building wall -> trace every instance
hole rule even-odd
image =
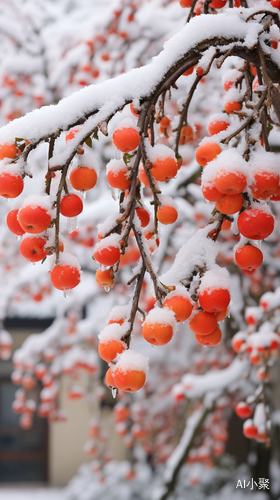
[[[50,425],[49,440],[49,472],[50,484],[54,486],[65,486],[72,477],[77,473],[79,466],[83,463],[92,461],[94,457],[89,457],[84,453],[83,448],[86,441],[90,438],[88,433],[89,421],[92,417],[101,422],[101,429],[108,439],[108,448],[112,453],[115,459],[120,460],[126,458],[126,451],[124,447],[122,439],[115,434],[114,430],[112,410],[108,408],[102,410],[102,416],[99,413],[97,404],[89,405],[85,399],[74,401],[68,400],[67,393],[71,385],[71,381],[67,376],[63,376],[61,382],[61,392],[60,394],[61,408],[68,412],[68,421],[64,423],[53,423]],[[85,387],[85,378],[82,378],[77,382]]]

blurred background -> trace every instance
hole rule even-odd
[[[127,284],[141,255],[132,238],[120,265],[120,272],[110,293],[98,285],[94,277],[98,266],[92,259],[93,247],[103,229],[96,225],[117,211],[118,192],[107,185],[104,165],[116,155],[110,137],[118,116],[109,125],[109,137],[100,135],[88,152],[101,169],[97,188],[88,194],[79,222],[62,217],[62,238],[65,248],[77,255],[83,271],[82,283],[66,298],[50,285],[47,263],[28,264],[19,251],[20,238],[10,232],[5,223],[8,210],[19,208],[25,196],[43,190],[47,165],[47,144],[42,144],[29,156],[29,166],[34,178],[25,178],[24,194],[15,201],[0,200],[0,274],[0,500],[51,499],[92,500],[96,498],[145,500],[159,493],[166,463],[178,444],[187,425],[186,418],[204,409],[203,397],[185,397],[184,389],[173,389],[187,373],[202,375],[229,367],[235,356],[231,346],[231,337],[238,331],[248,329],[244,316],[246,309],[257,307],[262,294],[279,288],[279,229],[264,244],[265,265],[253,275],[240,272],[233,263],[233,249],[237,239],[227,228],[221,235],[219,262],[231,271],[233,304],[231,314],[223,326],[223,343],[213,350],[196,345],[186,325],[182,325],[171,346],[153,349],[141,337],[141,316],[137,319],[132,346],[150,358],[149,382],[137,395],[120,395],[116,400],[104,383],[107,366],[98,356],[98,334],[112,316],[112,307],[126,306],[132,295]],[[161,51],[165,42],[185,24],[187,15],[176,0],[0,0],[0,126],[42,106],[51,105],[79,90],[148,63]],[[228,388],[217,395],[214,407],[193,437],[193,451],[186,459],[174,498],[213,499],[227,498],[240,499],[257,494],[259,500],[279,498],[279,429],[280,421],[279,362],[272,367],[268,396],[273,413],[272,447],[244,438],[242,430],[242,421],[233,411],[238,401],[249,396],[259,383],[254,367],[244,371],[239,381],[233,379]],[[205,203],[199,186],[201,170],[194,159],[195,148],[207,132],[209,117],[212,113],[221,112],[224,93],[220,72],[215,67],[212,74],[202,79],[192,102],[190,123],[192,136],[181,138],[182,167],[177,177],[166,185],[164,193],[175,198],[179,206],[179,219],[173,228],[162,227],[159,250],[155,241],[150,241],[155,264],[162,275],[168,269],[180,247],[199,229],[206,225],[213,207]],[[190,74],[179,78],[177,91],[166,104],[166,114],[176,126],[176,116],[195,77]],[[148,277],[143,284],[141,307],[146,314],[155,303]],[[170,146],[174,145],[172,126],[165,131],[156,123],[157,142]],[[279,134],[274,127],[269,137],[273,151],[279,152]],[[273,485],[272,491],[258,491],[259,478],[267,478]],[[238,68],[239,60],[225,61],[223,72]],[[237,481],[255,481],[254,492],[247,486],[236,490]],[[122,115],[135,119],[135,111],[127,106]],[[62,151],[66,144],[63,132],[57,147]],[[146,186],[143,192],[149,201],[151,193]],[[21,147],[27,138],[18,138]],[[254,326],[259,322],[253,314]]]

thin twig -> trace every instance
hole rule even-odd
[[[226,138],[221,140],[222,143],[227,144],[231,141],[230,140],[240,133],[250,122],[255,120],[256,118],[255,116],[259,111],[265,100],[267,96],[267,92],[265,91],[262,96],[259,100],[252,113],[246,120],[244,120],[240,127],[234,132]]]

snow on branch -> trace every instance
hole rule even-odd
[[[14,142],[15,137],[23,137],[32,142],[37,142],[59,130],[65,130],[78,123],[82,123],[92,115],[96,115],[88,123],[87,128],[82,131],[90,133],[100,122],[111,117],[127,103],[131,102],[135,99],[146,100],[153,94],[161,83],[170,76],[178,78],[185,70],[197,63],[201,54],[212,44],[222,46],[234,43],[238,44],[239,48],[245,47],[251,49],[257,44],[259,34],[262,30],[262,26],[256,21],[246,23],[244,15],[229,10],[217,16],[203,16],[195,17],[166,43],[163,50],[150,64],[96,85],[92,85],[83,89],[60,101],[57,105],[47,106],[33,111],[2,128],[0,134],[0,142]],[[78,133],[70,146],[74,148],[82,137]],[[174,73],[174,67],[179,70],[178,75]],[[249,9],[248,13],[253,13],[254,9]]]
[[[204,375],[185,374],[182,379],[186,395],[189,398],[198,398],[210,391],[218,391],[228,389],[230,384],[240,379],[249,366],[248,360],[245,358],[240,358],[236,357],[229,367],[222,370],[209,372]]]
[[[187,418],[184,432],[177,447],[166,462],[166,467],[163,478],[163,484],[159,489],[155,500],[166,500],[171,492],[173,491],[176,485],[176,480],[181,468],[184,463],[192,447],[194,439],[204,422],[208,414],[213,408],[214,401],[217,396],[217,393],[211,393],[204,397],[204,403],[199,409],[195,410],[191,416]]]

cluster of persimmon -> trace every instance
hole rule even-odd
[[[54,208],[49,197],[45,195],[31,196],[26,198],[21,208],[12,210],[8,213],[6,221],[8,227],[12,233],[23,238],[20,245],[20,252],[29,262],[39,262],[55,252],[55,245],[50,243],[54,238],[52,226],[56,223]],[[60,214],[68,218],[77,217],[83,210],[83,202],[81,198],[81,194],[93,188],[97,181],[96,167],[90,164],[87,156],[83,157],[84,149],[80,148],[78,152],[80,157],[79,165],[71,170],[69,177],[70,186],[78,193],[65,192],[60,201]],[[80,268],[74,257],[64,254],[59,263],[53,266],[50,275],[52,285],[57,289],[67,291],[77,286],[80,281]],[[6,198],[16,198],[22,193],[24,185],[22,175],[8,163],[0,172],[0,195]],[[0,159],[13,159],[19,153],[15,145],[4,144],[0,146]],[[66,134],[66,144],[75,136],[79,129],[75,128]],[[47,182],[56,175],[53,171],[46,175]],[[63,252],[65,248],[61,240],[59,246],[59,252]],[[93,244],[93,240],[87,239],[86,244]]]
[[[19,302],[30,299],[34,301],[35,302],[40,302],[50,295],[52,291],[52,289],[50,285],[43,282],[41,283],[39,282],[32,286],[28,285],[24,285],[18,288],[16,292],[13,297],[14,302]]]
[[[119,122],[112,136],[112,140],[115,148],[123,154],[123,159],[113,159],[107,165],[107,181],[110,187],[125,192],[125,196],[128,196],[131,185],[131,177],[132,171],[129,163],[140,143],[140,135],[136,125],[132,119],[128,118]],[[114,266],[119,263],[122,265],[127,252],[120,236],[112,232],[106,237],[99,231],[98,238],[99,241],[94,248],[94,259],[103,267],[96,272],[96,282],[107,289],[108,289],[114,284]],[[150,175],[154,183],[168,181],[176,176],[178,169],[178,164],[171,149],[163,145],[156,146],[152,148],[147,146],[147,153],[151,158],[149,168]],[[157,220],[162,224],[167,225],[176,222],[178,215],[178,210],[176,204],[170,197],[159,195],[158,197],[159,205],[156,214]],[[150,220],[150,215],[148,211],[138,199],[135,214],[142,230],[149,226]],[[159,240],[158,235],[147,229],[143,232],[144,236],[149,242],[149,249],[152,253],[159,244]],[[138,182],[140,181],[145,187],[150,187],[150,183],[144,166],[140,165]],[[140,255],[139,251],[133,245],[133,253],[127,260],[133,262],[139,259]],[[132,113],[135,113],[132,106]],[[123,230],[126,224],[124,221]],[[129,246],[128,251],[132,250]]]
[[[148,361],[146,357],[132,350],[127,351],[127,345],[125,341],[125,334],[128,323],[127,318],[128,306],[118,306],[113,308],[110,314],[108,324],[99,334],[99,341],[98,352],[101,358],[110,364],[107,372],[105,381],[106,385],[127,392],[133,392],[142,388],[146,381],[146,375],[148,368]],[[116,365],[112,362],[116,360]]]
[[[232,339],[232,348],[237,353],[243,353],[247,352],[249,355],[250,363],[256,366],[260,366],[264,360],[274,359],[278,354],[279,346],[280,342],[279,335],[273,331],[273,325],[269,325],[270,330],[264,332],[261,327],[259,332],[255,333],[249,331],[249,333],[242,331],[237,332]],[[258,373],[258,378],[261,380],[263,376],[263,371],[261,368]],[[270,378],[268,374],[265,374],[266,378]],[[266,323],[265,328],[269,327]]]
[[[155,307],[149,312],[143,324],[142,334],[145,339],[153,345],[165,345],[171,340],[176,330],[176,323],[184,323],[187,319],[190,330],[195,334],[196,341],[205,346],[217,345],[221,339],[221,331],[218,325],[218,321],[222,321],[228,314],[228,308],[230,301],[230,296],[228,278],[224,282],[218,282],[214,271],[207,271],[201,280],[198,292],[198,301],[194,302],[191,296],[183,286],[177,286],[175,290],[169,293],[163,302],[163,308]],[[220,276],[216,269],[216,276]]]
[[[217,142],[205,142],[197,148],[196,155],[197,162],[204,167],[202,179],[202,192],[206,200],[215,203],[216,210],[227,218],[239,213],[237,220],[237,225],[239,232],[244,238],[235,251],[236,264],[241,268],[247,270],[255,269],[261,265],[263,260],[263,255],[258,246],[254,245],[254,241],[262,240],[270,236],[274,228],[274,217],[265,200],[279,201],[279,172],[273,154],[261,152],[259,162],[256,152],[252,157],[252,161],[246,163],[236,150],[232,149],[223,151]],[[231,222],[227,221],[228,226]]]
[[[108,441],[106,435],[102,431],[100,423],[93,418],[89,421],[89,426],[88,431],[90,439],[87,440],[84,446],[84,450],[85,454],[94,459],[90,462],[90,466],[91,472],[95,473],[96,477],[99,482],[103,483],[105,479],[103,471],[103,468],[105,464],[110,462],[113,458],[111,453],[104,448],[104,444]]]
[[[251,365],[257,366],[256,376],[262,385],[270,381],[270,369],[275,359],[279,354],[280,337],[278,332],[274,333],[276,328],[272,321],[264,321],[257,332],[254,329],[267,311],[271,310],[274,306],[271,302],[271,297],[277,300],[277,293],[268,292],[268,297],[265,293],[260,301],[261,306],[247,308],[245,315],[249,330],[236,333],[232,339],[232,344],[233,350],[237,353],[248,353]],[[260,442],[269,442],[268,438],[267,411],[262,402],[257,404],[254,417],[252,420],[253,411],[251,405],[251,401],[254,402],[261,397],[258,388],[256,392],[256,397],[248,397],[247,402],[241,401],[236,407],[235,411],[239,417],[249,419],[244,422],[243,431],[244,435],[249,438],[255,439]]]
[[[262,401],[256,405],[253,417],[253,410],[251,405],[244,401],[240,401],[235,408],[236,413],[241,419],[246,419],[243,425],[243,432],[244,436],[250,439],[254,439],[258,442],[269,442],[268,433],[268,424],[267,420],[266,409]]]
[[[79,228],[72,231],[69,235],[69,237],[71,241],[77,243],[77,244],[87,248],[92,248],[94,245],[95,241],[94,228],[95,230],[94,225],[90,224],[79,224]]]
[[[169,396],[169,382],[179,375],[176,371],[161,369],[164,367],[157,367],[161,372],[161,382],[164,378],[165,383],[165,387],[161,389],[158,395],[158,387],[153,387],[153,382],[149,387],[148,391],[149,403],[139,400],[132,403],[125,395],[120,395],[121,399],[114,408],[115,425],[116,433],[123,438],[124,444],[129,450],[136,445],[141,447],[150,458],[150,461],[154,466],[160,463],[165,463],[174,449],[176,444],[174,429],[175,421],[178,426],[177,429],[181,427],[180,414],[177,404],[171,403]],[[160,398],[167,403],[160,408],[156,409],[153,404],[155,396]],[[172,404],[172,409],[169,405]]]
[[[65,322],[63,330],[59,326],[58,333],[59,340],[55,342],[53,338],[47,345],[43,343],[44,347],[41,353],[37,353],[35,358],[31,356],[26,360],[16,352],[13,358],[14,370],[11,376],[12,382],[16,385],[22,385],[15,395],[15,400],[12,407],[15,412],[19,414],[25,414],[25,405],[18,403],[27,400],[32,401],[33,413],[37,410],[37,415],[42,418],[48,418],[49,422],[58,421],[65,421],[68,417],[59,407],[59,377],[63,374],[68,376],[75,381],[82,371],[91,376],[98,376],[98,357],[94,351],[78,348],[76,345],[78,334],[76,327],[77,316],[73,314],[69,314]],[[85,393],[83,389],[75,383],[69,390],[68,397],[72,400],[81,399]],[[39,384],[42,388],[40,391],[40,400],[38,404],[35,402],[33,390]],[[82,337],[86,344],[93,344],[93,336]],[[28,429],[32,425],[33,419],[29,418],[28,428],[25,417],[23,427]]]
[[[218,321],[222,321],[228,314],[228,308],[230,301],[230,296],[228,278],[226,270],[220,269],[217,265],[214,271],[206,271],[202,278],[198,293],[198,302],[194,302],[189,293],[182,285],[178,285],[175,290],[169,293],[163,302],[162,307],[152,307],[148,313],[142,325],[142,334],[145,340],[153,345],[162,346],[170,342],[176,331],[177,323],[183,323],[187,320],[190,328],[195,334],[196,341],[205,346],[217,345],[221,339],[221,331],[218,325]],[[131,351],[127,351],[127,347],[125,334],[128,323],[127,318],[128,306],[114,308],[111,312],[107,327],[100,333],[98,351],[101,358],[108,362],[110,367],[106,376],[107,385],[126,391],[132,392],[141,388],[145,382],[145,373],[141,370],[134,369],[132,360],[130,369],[125,372],[122,366],[122,355],[130,356]],[[116,366],[113,364],[117,360]]]
[[[214,10],[219,10],[226,6],[228,2],[228,0],[212,0],[208,5]],[[204,3],[202,0],[198,0],[196,3],[194,10],[194,15],[199,15],[203,13],[203,9]],[[179,0],[179,3],[182,8],[188,8],[192,7],[193,0]],[[234,0],[234,7],[241,7],[241,3],[240,0]],[[278,0],[272,0],[271,3],[276,1]]]

